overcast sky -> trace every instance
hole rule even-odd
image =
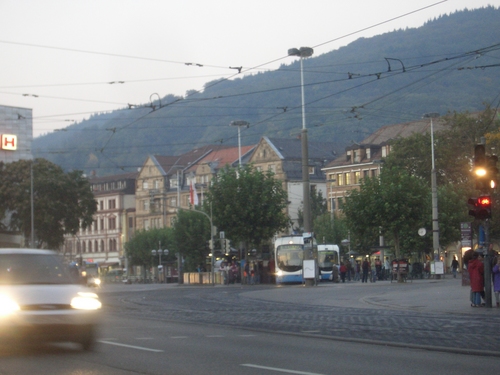
[[[149,103],[150,99],[169,94],[184,95],[187,90],[201,90],[206,82],[219,78],[233,76],[237,71],[228,67],[241,67],[249,74],[264,70],[273,70],[293,60],[285,55],[290,47],[313,46],[315,56],[337,49],[361,37],[369,37],[402,28],[422,26],[426,21],[466,8],[474,9],[489,5],[500,6],[500,0],[307,0],[256,0],[250,1],[226,0],[0,0],[0,104],[33,109],[34,136],[65,127],[94,113],[126,107],[128,103],[135,104]]]

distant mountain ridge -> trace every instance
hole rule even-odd
[[[359,142],[380,127],[419,119],[424,113],[437,112],[443,115],[450,111],[472,112],[484,109],[484,104],[498,99],[500,83],[499,65],[500,51],[500,9],[488,7],[475,10],[465,10],[431,20],[421,27],[390,32],[370,38],[361,38],[342,48],[304,60],[304,67],[307,129],[310,140],[331,142],[340,156],[351,142]],[[301,127],[301,99],[299,61],[291,59],[288,65],[284,64],[277,70],[231,80],[216,80],[207,83],[202,93],[189,92],[186,98],[168,95],[155,102],[155,111],[150,107],[119,109],[107,114],[96,114],[87,120],[70,126],[64,131],[56,132],[36,138],[33,143],[33,155],[48,159],[67,170],[78,169],[103,175],[136,171],[150,154],[165,155],[176,155],[204,145],[219,143],[237,145],[237,130],[228,124],[234,120],[247,120],[252,126],[241,131],[242,145],[256,144],[262,136],[277,138],[290,138],[299,136]]]

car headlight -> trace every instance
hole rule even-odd
[[[94,280],[93,280],[96,285],[100,285],[101,284],[101,280],[98,278],[94,278]]]
[[[71,302],[71,306],[75,309],[84,310],[96,310],[101,309],[102,305],[98,298],[98,296],[94,293],[86,293],[80,292],[77,296],[73,298]]]
[[[6,295],[0,294],[0,316],[4,316],[9,315],[15,312],[20,310],[19,306],[13,299]]]

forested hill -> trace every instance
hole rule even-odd
[[[430,20],[420,28],[398,30],[370,38],[361,38],[340,49],[304,60],[305,91],[308,135],[311,140],[332,141],[340,154],[351,142],[358,142],[381,126],[419,119],[425,113],[472,112],[483,109],[485,104],[498,105],[500,80],[500,10],[492,7],[469,11],[462,11]],[[123,108],[108,114],[95,114],[90,119],[68,127],[67,131],[48,134],[34,140],[33,149],[36,157],[44,157],[68,169],[94,170],[99,175],[134,171],[143,164],[148,154],[175,155],[202,145],[221,143],[237,145],[237,130],[228,126],[232,120],[247,120],[251,128],[242,130],[242,145],[255,144],[264,135],[276,138],[297,137],[301,128],[301,98],[299,60],[292,58],[277,70],[231,80],[209,81],[202,92],[188,92],[185,97],[167,96],[155,103],[156,108]]]

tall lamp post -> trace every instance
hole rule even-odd
[[[432,221],[433,243],[433,249],[435,254],[437,254],[437,260],[440,260],[439,236],[438,213],[437,183],[436,170],[435,165],[434,142],[434,138],[433,119],[440,117],[439,113],[427,113],[423,115],[423,118],[429,118],[431,127],[431,155],[432,159],[431,180],[432,207]],[[438,278],[441,276],[437,273],[436,276]]]
[[[229,125],[234,127],[234,126],[238,128],[238,147],[239,163],[239,167],[243,166],[242,165],[241,154],[241,144],[240,131],[241,127],[245,127],[248,128],[250,124],[246,121],[242,120],[235,120],[237,121],[232,121]]]
[[[288,49],[288,56],[296,56],[300,57],[301,86],[302,128],[301,137],[302,159],[302,169],[303,191],[303,210],[304,232],[311,232],[311,220],[309,175],[308,156],[308,143],[305,113],[304,79],[303,76],[303,59],[312,56],[314,51],[311,47],[300,47],[299,49],[295,48]]]

